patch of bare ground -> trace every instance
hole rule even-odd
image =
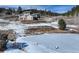
[[[21,23],[25,24],[29,24],[38,23],[46,23],[46,21],[40,20],[21,20]]]
[[[5,20],[14,21],[18,21],[18,17],[14,15],[7,15],[2,18]]]
[[[34,34],[38,34],[51,33],[60,33],[61,32],[62,33],[67,31],[57,29],[50,26],[39,26],[37,27],[30,28],[26,30],[25,29],[25,34],[32,34],[30,35]]]
[[[25,29],[25,34],[30,35],[37,35],[47,33],[71,33],[78,34],[79,33],[79,29],[76,29],[76,28],[73,30],[62,30],[54,28],[50,26],[40,26],[36,27],[33,27],[26,30]]]
[[[68,30],[69,28],[68,32],[71,33],[79,34],[79,28],[77,27],[78,28],[69,27]]]

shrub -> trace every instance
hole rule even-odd
[[[59,29],[64,30],[66,29],[66,24],[64,20],[62,19],[61,19],[58,21]]]

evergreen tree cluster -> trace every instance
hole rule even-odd
[[[67,12],[62,14],[64,16],[74,16],[74,15],[78,16],[79,10],[79,5],[75,5],[77,6],[74,6],[71,10]]]
[[[13,13],[20,14],[26,11],[30,11],[31,14],[36,13],[38,13],[45,16],[45,15],[52,16],[58,16],[60,14],[53,12],[45,10],[47,9],[43,10],[33,9],[29,9],[23,10],[22,7],[19,6],[16,11],[14,8],[7,8],[9,9],[4,8],[0,8],[0,13],[5,13],[11,15]]]
[[[64,30],[66,29],[66,22],[62,19],[61,19],[58,21],[59,29]]]

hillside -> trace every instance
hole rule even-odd
[[[62,15],[67,16],[79,16],[79,5],[76,5],[76,6],[71,9],[71,10],[67,12],[62,14]]]
[[[40,13],[41,15],[45,15],[54,16],[58,16],[60,14],[57,13],[45,10],[41,10],[33,9],[26,9],[28,10],[23,10],[23,12],[26,11],[31,11],[31,13]]]
[[[28,9],[24,10],[20,7],[19,6],[17,10],[14,8],[2,8],[1,6],[0,11],[0,15],[5,14],[11,15],[12,13],[17,14],[19,13],[20,14],[27,11],[30,11],[30,13],[40,13],[42,15],[55,16],[61,15],[60,14],[46,10],[42,10],[34,9]]]

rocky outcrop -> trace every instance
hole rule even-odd
[[[16,39],[15,33],[12,33],[14,32],[9,30],[7,31],[0,31],[0,51],[3,51],[8,48],[6,46],[8,41],[10,40],[11,41],[15,41]]]
[[[12,41],[16,41],[16,37],[15,33],[9,33],[8,36],[8,40]]]
[[[8,41],[7,39],[9,39],[7,37],[8,35],[4,33],[0,33],[0,51],[2,51],[6,49],[6,45]]]

